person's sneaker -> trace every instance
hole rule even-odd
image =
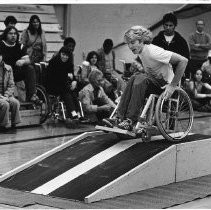
[[[117,127],[124,130],[132,131],[133,127],[133,124],[131,119],[125,119],[127,120],[123,120],[123,121],[119,123]]]
[[[112,128],[113,128],[113,127],[118,125],[119,122],[120,124],[120,119],[118,118],[104,118],[102,121],[104,125],[109,127]]]
[[[89,123],[90,121],[91,120],[85,117],[81,117],[83,116],[79,117],[79,121],[82,123]]]
[[[41,104],[42,102],[36,94],[33,94],[30,100],[30,102],[37,104]]]

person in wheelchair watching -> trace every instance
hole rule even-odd
[[[80,112],[80,106],[78,100],[77,95],[74,90],[75,90],[77,83],[74,79],[75,78],[71,78],[71,84],[69,79],[68,74],[74,75],[71,69],[72,62],[71,59],[71,53],[72,53],[69,47],[65,46],[64,48],[64,46],[60,49],[58,54],[52,57],[47,68],[47,80],[46,89],[48,93],[53,95],[56,96],[60,96],[61,98],[64,102],[66,107],[67,113],[66,125],[71,127],[73,120],[80,120],[81,117]]]
[[[164,91],[164,98],[167,99],[172,95],[180,81],[187,65],[188,59],[180,55],[151,44],[152,37],[152,33],[143,26],[133,26],[125,33],[124,38],[130,49],[134,54],[139,56],[142,62],[143,67],[146,72],[136,75],[132,76],[128,82],[126,87],[121,97],[119,105],[117,111],[117,117],[112,119],[107,118],[103,120],[104,124],[110,127],[116,126],[122,129],[131,131],[134,125],[139,121],[145,126],[146,124],[145,120],[139,118],[141,111],[143,108],[145,100],[150,94],[160,94]],[[172,65],[176,66],[175,75],[173,72]]]

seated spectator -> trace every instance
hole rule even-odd
[[[79,91],[88,84],[89,84],[88,76],[91,71],[90,63],[87,61],[83,61],[82,64],[82,66],[79,66],[79,69],[77,73],[78,88],[78,92]]]
[[[38,63],[46,60],[47,48],[45,36],[45,32],[43,31],[40,18],[36,15],[32,15],[30,18],[29,22],[29,26],[24,30],[23,31],[21,35],[21,43],[26,50],[29,56],[32,64],[33,63]]]
[[[207,62],[206,60],[204,63],[203,63],[201,68],[202,72],[202,81],[207,83],[211,85],[211,51],[209,51],[208,56]]]
[[[202,71],[203,70],[199,69],[195,72],[194,77],[194,78],[189,84],[189,89],[188,93],[190,96],[194,110],[205,112],[210,112],[211,110],[211,86],[207,83],[202,82]]]
[[[80,106],[78,100],[77,95],[74,91],[76,88],[77,83],[74,79],[74,75],[71,68],[70,67],[72,66],[71,59],[71,52],[69,48],[67,47],[62,47],[57,55],[54,56],[49,62],[49,64],[47,68],[47,81],[46,88],[48,93],[56,96],[60,96],[63,101],[64,101],[66,108],[67,112],[67,116],[66,125],[71,127],[73,122],[77,121],[81,119],[80,110]],[[68,74],[72,75],[71,85],[69,82]]]
[[[90,51],[87,56],[86,61],[84,61],[81,70],[81,74],[80,79],[81,79],[80,83],[82,87],[83,87],[89,83],[88,78],[90,72],[94,70],[99,70],[98,63],[99,56],[98,56],[97,52],[93,51]],[[107,79],[103,78],[102,86],[105,92],[110,99],[114,101],[116,100],[115,88],[113,86]]]
[[[81,101],[85,116],[86,117],[90,119],[90,122],[95,123],[102,120],[103,118],[108,117],[110,116],[116,105],[114,103],[105,93],[101,85],[103,81],[103,74],[101,71],[97,70],[93,70],[89,75],[89,80],[90,84],[86,85],[79,93],[79,100]]]
[[[15,82],[24,81],[26,88],[26,100],[28,101],[35,102],[39,102],[39,99],[36,94],[36,74],[34,66],[32,65],[28,55],[27,54],[25,50],[21,48],[21,45],[18,40],[19,40],[19,35],[18,31],[15,27],[11,26],[8,26],[4,31],[2,35],[2,39],[0,42],[0,49],[1,49],[4,62],[12,67],[13,71],[14,79]]]
[[[12,68],[8,65],[5,64],[2,59],[2,53],[0,50],[0,132],[2,132],[7,131],[7,130],[9,123],[9,111],[11,111],[11,127],[13,130],[16,126],[16,124],[20,123],[20,115],[19,111],[20,105],[18,100],[14,98],[14,88],[15,86],[13,76]]]
[[[118,93],[120,93],[124,91],[126,85],[123,79],[122,78],[122,73],[116,69],[115,62],[115,53],[113,50],[113,41],[110,39],[106,39],[103,44],[103,45],[97,52],[99,56],[99,60],[98,64],[99,66],[99,70],[103,72],[104,76],[108,81],[112,83],[112,84],[116,89]]]

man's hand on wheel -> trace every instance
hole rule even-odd
[[[165,100],[169,99],[172,95],[176,89],[177,86],[173,86],[170,84],[168,84],[164,86],[161,88],[166,90],[164,91],[163,95]]]

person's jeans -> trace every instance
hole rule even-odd
[[[30,100],[32,96],[32,95],[36,93],[36,74],[34,66],[30,64],[31,65],[25,65],[21,67],[17,67],[17,66],[13,69],[14,79],[15,82],[18,82],[23,80],[25,84],[26,88],[26,100]]]
[[[166,84],[166,82],[162,79],[159,80],[151,77],[146,74],[141,73],[137,75],[133,75],[128,82],[126,87],[121,97],[119,106],[117,112],[117,116],[123,120],[124,119],[128,118],[132,120],[133,122],[137,122],[138,119],[140,115],[141,109],[143,106],[146,98],[151,94],[161,94],[163,90],[160,88]]]
[[[11,111],[11,122],[12,124],[16,124],[20,123],[20,111],[19,113],[20,104],[18,100],[13,97],[9,97],[9,101],[7,101],[0,99],[0,126],[6,127],[9,123],[9,111]]]

